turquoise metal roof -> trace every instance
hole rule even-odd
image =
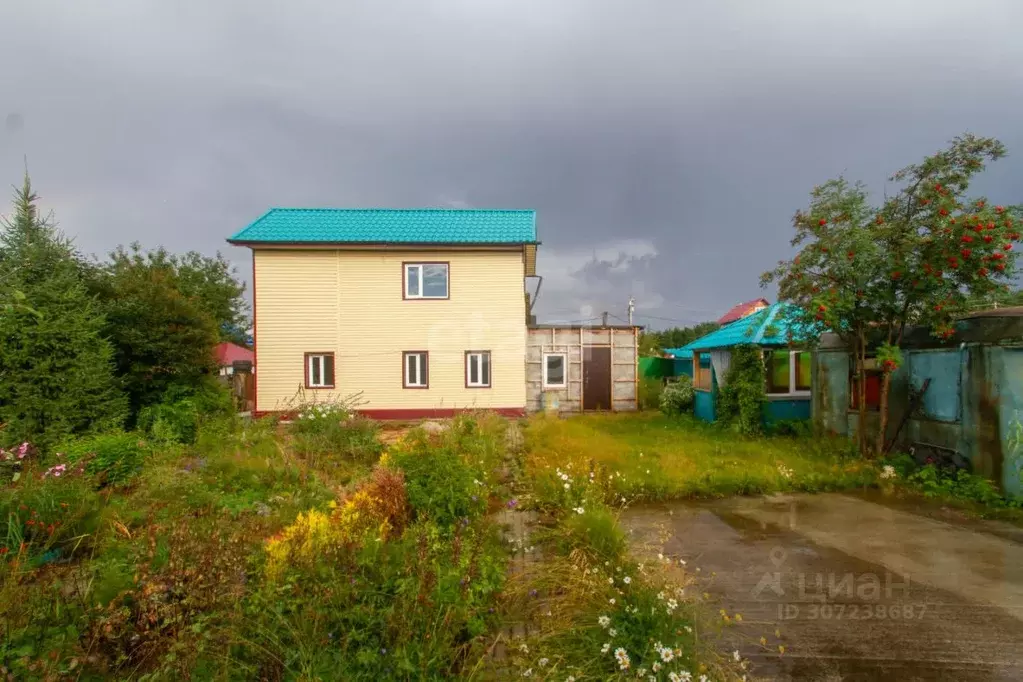
[[[776,303],[749,316],[733,322],[690,343],[678,350],[703,351],[732,347],[743,344],[751,344],[763,346],[783,346],[788,344],[791,336],[793,341],[798,342],[808,340],[810,335],[798,325],[789,320],[787,314],[795,309],[792,304]]]
[[[678,348],[664,349],[664,352],[676,358],[691,358],[693,354],[692,350],[691,350],[686,347]]]
[[[228,242],[241,244],[282,243],[357,243],[374,244],[397,243],[420,244],[515,244],[536,243],[535,210],[430,209],[335,209],[273,208],[230,238]]]

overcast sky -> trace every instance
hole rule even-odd
[[[200,1],[144,0],[2,0],[0,12],[0,185],[19,183],[25,154],[42,203],[84,252],[101,253],[132,239],[177,250],[222,251],[249,280],[249,253],[223,240],[272,206],[393,207],[447,206],[536,209],[544,283],[537,309],[542,322],[584,319],[605,310],[623,318],[630,293],[637,298],[637,322],[659,328],[716,318],[734,303],[760,296],[758,275],[789,254],[790,220],[814,184],[843,173],[882,192],[886,176],[966,131],[1000,138],[1011,154],[987,170],[976,189],[1001,203],[1023,202],[1023,3],[1018,0],[838,1],[528,0]]]

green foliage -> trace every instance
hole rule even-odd
[[[77,466],[84,466],[85,472],[98,477],[101,486],[123,484],[140,472],[146,455],[146,450],[140,442],[138,434],[111,432],[83,438],[69,442],[64,449],[69,462]]]
[[[961,470],[953,474],[948,474],[933,466],[928,465],[909,475],[908,480],[909,484],[919,489],[922,494],[927,497],[948,498],[977,503],[987,506],[996,507],[1008,506],[1013,503],[1002,495],[995,485],[989,479]]]
[[[186,297],[196,302],[215,323],[222,341],[228,341],[244,346],[248,346],[249,307],[244,297],[245,285],[238,279],[236,270],[219,252],[212,258],[193,251],[177,256],[168,254],[161,248],[157,253],[172,264],[177,271],[179,288]]]
[[[428,519],[442,528],[450,528],[462,522],[480,517],[486,510],[487,502],[483,488],[486,477],[485,471],[477,464],[466,460],[449,438],[431,436],[423,431],[412,431],[399,446],[390,451],[389,456],[394,465],[404,471],[409,502],[418,518]]]
[[[13,216],[3,221],[0,237],[0,301],[11,300],[22,302],[0,307],[0,419],[0,446],[28,441],[45,449],[64,437],[120,426],[125,414],[125,404],[113,376],[111,347],[103,337],[104,319],[88,295],[82,281],[80,259],[68,240],[58,233],[51,223],[37,215],[37,198],[26,175],[22,188],[16,192]]]
[[[681,347],[718,329],[720,325],[715,322],[704,322],[691,327],[681,328],[677,327],[661,331],[645,331],[640,335],[639,344],[640,356],[658,355],[664,349]]]
[[[641,377],[638,386],[638,395],[639,409],[644,410],[655,409],[659,407],[661,395],[665,385],[663,380],[658,377]]]
[[[571,509],[565,516],[558,528],[558,537],[561,543],[563,553],[570,553],[572,549],[581,547],[591,554],[594,561],[600,564],[608,560],[617,562],[625,557],[627,549],[626,537],[618,523],[617,516],[606,506],[592,503],[580,514]]]
[[[234,414],[233,398],[228,388],[213,378],[209,377],[196,386],[173,385],[168,389],[162,402],[142,409],[138,418],[137,428],[160,443],[173,443],[189,445],[195,443],[202,425],[219,420],[229,420]]]
[[[215,369],[214,348],[220,337],[216,321],[209,311],[210,306],[196,295],[190,295],[175,258],[161,250],[145,253],[137,243],[128,250],[121,248],[110,254],[110,260],[96,268],[91,284],[100,301],[106,320],[104,331],[114,346],[116,367],[128,397],[133,419],[143,408],[163,402],[166,392],[175,386],[196,386]]]
[[[378,427],[375,422],[356,415],[348,401],[325,403],[309,403],[298,407],[296,418],[288,424],[287,429],[294,451],[321,469],[348,469],[351,464],[368,465],[375,463],[382,452],[382,446],[377,439]]]
[[[688,375],[680,375],[677,381],[666,385],[660,395],[658,404],[661,411],[667,416],[675,416],[691,411],[695,396],[692,380]]]
[[[764,409],[766,402],[766,377],[761,348],[748,344],[743,344],[732,348],[730,364],[724,385],[720,388],[718,402],[718,417],[720,421],[731,426],[744,435],[756,435],[762,431]]]

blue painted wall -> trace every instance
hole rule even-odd
[[[697,418],[707,422],[712,422],[716,420],[715,401],[715,391],[696,390],[694,401],[694,413]]]
[[[769,399],[765,408],[764,419],[766,423],[772,423],[778,421],[805,420],[810,419],[811,413],[811,399],[808,397],[797,399]]]
[[[971,342],[955,348],[903,350],[905,362],[893,376],[890,400],[889,437],[893,437],[908,408],[909,389],[921,387],[925,379],[930,378],[931,382],[924,396],[920,413],[908,419],[899,437],[899,447],[905,448],[914,442],[924,442],[956,449],[971,461],[975,472],[999,482],[1006,492],[1023,494],[1023,484],[1020,479],[1023,468],[1023,433],[1016,432],[1023,417],[1023,347]],[[855,436],[858,415],[849,409],[849,356],[845,351],[823,350],[814,355],[813,421],[830,432]],[[868,411],[868,429],[873,439],[879,414],[875,411]]]

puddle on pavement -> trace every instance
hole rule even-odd
[[[1008,599],[1014,599],[1023,580],[1017,569],[999,570],[998,544],[1010,541],[978,533],[975,557],[959,535],[944,554],[941,544],[942,526],[927,527],[937,540],[925,542],[926,552],[917,546],[893,551],[890,536],[904,523],[911,532],[919,530],[906,515],[843,495],[832,498],[837,509],[864,509],[864,518],[884,521],[861,527],[853,517],[837,524],[827,516],[829,495],[734,499],[637,507],[626,511],[622,517],[635,553],[643,557],[662,553],[684,559],[713,604],[710,612],[742,613],[742,623],[724,628],[722,649],[737,648],[754,663],[752,672],[757,679],[802,680],[1023,680],[1023,620],[1018,613],[984,599],[972,599],[961,594],[997,595],[1002,584]],[[924,561],[931,566],[959,566],[965,559],[978,569],[963,578],[964,589],[953,591],[937,588],[932,580],[909,579],[885,566]],[[879,557],[869,562],[807,536],[830,538],[842,546],[843,533],[856,534],[857,554]],[[815,528],[818,518],[828,519],[829,529]],[[1019,546],[1006,544],[1004,550],[1015,552]],[[766,647],[760,644],[761,635],[769,641]]]

